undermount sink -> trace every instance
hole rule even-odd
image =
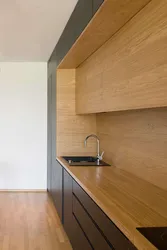
[[[63,156],[62,158],[67,161],[70,166],[110,166],[109,164],[105,163],[106,162],[100,160],[99,162],[96,157],[88,156]]]

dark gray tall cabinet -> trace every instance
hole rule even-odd
[[[94,15],[104,1],[105,0],[94,0],[92,1],[93,9],[92,7],[93,11],[93,15]]]
[[[63,172],[62,167],[56,160],[56,69],[61,60],[62,60],[72,46],[76,40],[80,35],[91,19],[100,6],[104,0],[79,0],[60,38],[48,62],[48,142],[47,149],[48,153],[47,170],[47,188],[52,197],[57,210],[60,217],[63,222],[63,184],[62,186]]]

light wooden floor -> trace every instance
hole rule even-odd
[[[62,227],[59,219],[52,202],[50,198],[47,193],[4,193],[0,192],[0,250],[70,250],[72,249],[69,242],[67,237]]]

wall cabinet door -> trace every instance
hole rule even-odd
[[[51,193],[56,209],[61,220],[62,222],[62,211],[63,193],[63,181],[62,183],[63,175],[63,169],[61,165],[60,165],[57,160],[54,165],[53,163],[52,170],[52,178]]]
[[[86,64],[86,68],[84,64],[82,66],[77,68],[76,73],[76,113],[79,114],[94,113],[101,112],[102,112],[104,107],[103,92],[103,85],[102,78],[98,72],[95,73],[96,75],[93,80],[91,74],[92,68],[87,69],[87,65]]]

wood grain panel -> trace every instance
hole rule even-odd
[[[105,0],[99,10],[78,39],[64,58],[60,64],[59,68],[69,69],[67,68],[76,68],[102,45],[115,33],[129,20],[151,0],[116,0],[118,1],[112,0]]]
[[[96,152],[96,146],[94,140],[90,140],[86,149],[84,146],[84,140],[87,135],[92,133],[96,133],[96,115],[86,115],[82,116],[76,115],[75,110],[75,69],[71,70],[57,70],[57,79],[56,102],[56,130],[57,136],[56,134],[57,142],[56,140],[57,146],[57,156],[66,155],[94,155]]]
[[[105,44],[77,69],[77,92],[77,113],[88,113],[135,109],[156,107],[167,106],[167,57],[164,55],[167,55],[167,0],[153,0],[148,4]],[[91,94],[92,96],[92,100],[90,100]]]
[[[100,114],[97,115],[97,133],[100,138],[101,144],[101,149],[105,151],[104,157],[106,161],[111,162],[115,167],[123,169],[131,173],[166,190],[167,190],[167,108],[160,108],[158,109],[152,109],[136,111],[119,112]]]

